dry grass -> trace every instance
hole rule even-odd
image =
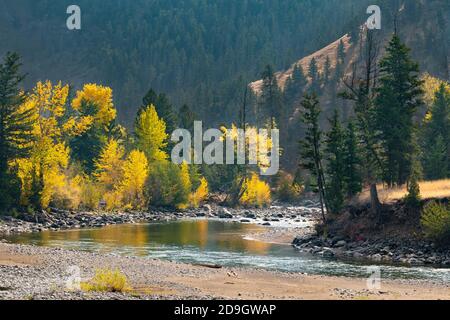
[[[429,181],[423,181],[419,183],[421,196],[424,199],[437,199],[450,197],[450,178],[445,180]],[[382,185],[378,185],[379,198],[382,203],[391,203],[404,198],[407,193],[406,186],[399,188],[387,188]],[[365,203],[369,202],[370,198],[369,190],[366,190],[358,196],[357,201],[360,203]]]

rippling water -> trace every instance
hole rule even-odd
[[[10,242],[82,250],[141,256],[191,263],[212,263],[227,266],[243,266],[283,271],[342,276],[361,276],[366,278],[369,274],[368,265],[342,262],[299,253],[296,249],[288,245],[273,244],[249,239],[246,235],[266,231],[263,226],[222,221],[201,219],[162,223],[123,225],[109,226],[99,229],[61,231],[19,235],[8,238]],[[450,282],[450,270],[421,267],[380,266],[382,278],[429,279]]]

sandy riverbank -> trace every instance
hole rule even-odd
[[[371,291],[366,288],[366,279],[317,276],[237,268],[228,268],[214,269],[186,264],[135,257],[125,257],[108,254],[102,254],[20,245],[0,244],[0,299],[187,299],[204,299],[219,298],[242,299],[450,299],[450,287],[443,284],[409,280],[395,280],[383,282],[380,290]],[[71,266],[79,266],[82,279],[89,279],[98,268],[119,269],[127,275],[134,289],[132,293],[127,294],[107,293],[85,293],[77,291],[71,291],[66,288],[66,282],[70,275],[68,271]]]

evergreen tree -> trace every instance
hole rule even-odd
[[[377,125],[380,135],[383,150],[384,164],[384,180],[389,186],[398,185],[402,185],[406,182],[411,171],[412,161],[416,148],[414,140],[415,130],[413,117],[417,109],[422,103],[421,99],[422,91],[421,87],[422,83],[418,76],[419,68],[418,64],[412,61],[410,57],[410,49],[405,46],[395,34],[390,41],[386,49],[386,54],[380,63],[381,76],[379,80],[379,88],[377,88],[377,97],[375,101],[377,118]]]
[[[340,81],[343,75],[344,71],[344,66],[346,54],[345,51],[345,47],[343,42],[342,39],[339,43],[336,54],[336,65],[334,77],[335,77],[335,81]]]
[[[315,58],[312,58],[310,62],[309,67],[308,76],[310,77],[311,81],[311,92],[315,92],[318,93],[320,88],[320,75],[318,69],[317,62]]]
[[[411,168],[411,172],[408,179],[408,184],[407,189],[408,193],[405,198],[405,202],[407,206],[411,209],[419,208],[421,199],[420,192],[419,180],[420,174],[420,166],[418,161],[414,158],[413,161]]]
[[[331,62],[329,56],[327,56],[324,66],[323,75],[323,80],[325,85],[327,85],[330,79],[331,73]]]
[[[450,91],[447,90],[446,86],[442,83],[436,92],[434,102],[429,113],[426,118],[423,129],[422,140],[423,158],[422,160],[426,178],[431,180],[442,179],[450,176]]]
[[[447,178],[449,175],[449,170],[448,165],[449,161],[448,150],[448,146],[442,136],[438,135],[437,137],[433,137],[433,141],[424,147],[422,159],[424,170],[426,180],[437,180]]]
[[[188,105],[185,104],[180,108],[178,117],[179,121],[179,123],[178,124],[180,128],[190,130],[188,131],[193,132],[194,127],[194,123],[196,116],[194,112],[190,109]]]
[[[354,196],[362,191],[362,187],[361,162],[359,152],[359,146],[354,123],[350,121],[347,126],[345,134],[344,149],[344,180],[346,192],[346,196],[350,198]]]
[[[263,83],[262,93],[261,97],[262,101],[262,111],[268,116],[270,126],[272,129],[276,127],[276,125],[282,122],[284,116],[282,103],[281,98],[281,94],[276,77],[271,66],[267,65],[262,75]]]
[[[177,127],[178,120],[176,115],[173,110],[173,107],[165,93],[158,94],[151,88],[146,94],[143,99],[143,104],[139,112],[146,109],[147,107],[151,105],[155,106],[157,114],[163,119],[166,124],[167,133],[171,134]]]
[[[86,84],[82,90],[77,92],[76,96],[72,102],[72,109],[79,119],[89,119],[86,130],[82,134],[74,136],[70,141],[71,155],[73,159],[79,162],[88,173],[92,173],[95,168],[95,159],[97,159],[110,138],[112,138],[113,132],[116,131],[116,110],[113,104],[112,88],[94,84]]]
[[[354,102],[354,106],[358,135],[361,141],[361,153],[363,158],[365,175],[370,186],[370,194],[371,210],[376,217],[381,221],[381,204],[379,200],[377,187],[378,177],[383,165],[381,159],[377,136],[376,117],[376,110],[374,104],[376,93],[377,70],[378,48],[376,40],[373,31],[368,30],[364,44],[361,51],[362,71],[360,75],[356,64],[354,69],[353,74],[350,78],[343,79],[343,83],[347,89],[339,94],[343,99]]]
[[[341,126],[338,112],[336,109],[330,121],[329,119],[331,130],[327,133],[325,142],[326,148],[325,150],[327,163],[327,182],[326,186],[327,190],[327,200],[331,213],[336,214],[340,212],[343,206],[345,194],[345,187],[344,183],[345,179],[345,164],[344,159],[345,155],[344,150],[344,132]]]
[[[341,39],[338,46],[337,51],[337,63],[339,64],[343,64],[345,61],[346,54],[345,50],[345,46],[343,40]]]
[[[319,125],[319,118],[321,112],[317,96],[314,94],[305,94],[301,104],[304,109],[301,118],[302,122],[306,127],[306,131],[304,139],[300,143],[300,163],[301,167],[307,170],[315,177],[318,189],[321,207],[323,221],[326,221],[325,209],[329,212],[326,198],[325,181],[323,163],[322,140],[322,132]]]
[[[293,70],[292,76],[288,78],[286,83],[284,92],[284,96],[287,106],[289,106],[289,110],[292,110],[295,102],[302,96],[305,87],[307,83],[307,80],[304,73],[301,65],[296,65]]]
[[[34,121],[33,117],[32,110],[22,110],[21,106],[25,100],[24,96],[21,92],[19,86],[23,82],[24,76],[18,72],[21,66],[19,56],[14,53],[8,53],[5,57],[3,62],[0,66],[0,195],[0,210],[5,210],[17,203],[19,191],[17,179],[11,171],[9,167],[9,162],[15,159],[27,156],[30,150],[32,139],[31,129]]]

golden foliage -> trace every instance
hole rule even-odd
[[[447,93],[450,94],[450,84],[447,82],[438,78],[434,77],[427,73],[425,73],[422,78],[424,82],[422,86],[422,88],[424,91],[424,101],[429,110],[430,109],[434,102],[436,93],[439,89],[442,84],[444,84]],[[430,117],[430,113],[429,112],[426,117],[428,121]]]
[[[75,97],[72,102],[72,108],[77,111],[82,112],[86,105],[92,105],[96,107],[96,112],[92,120],[94,122],[106,125],[116,118],[116,110],[113,105],[112,90],[111,88],[95,84],[85,84],[82,91],[78,91]]]
[[[103,196],[102,189],[97,182],[92,180],[89,176],[83,176],[79,177],[80,181],[80,187],[81,191],[80,198],[80,206],[85,209],[94,210],[98,209],[99,204]]]
[[[96,169],[95,176],[98,182],[104,186],[107,190],[111,190],[120,183],[122,176],[122,172],[123,158],[125,153],[124,148],[120,145],[118,141],[114,139],[110,139],[109,141],[103,149],[98,159],[96,160],[95,165]]]
[[[163,119],[160,119],[156,111],[155,106],[150,105],[139,113],[135,126],[135,132],[137,140],[137,147],[146,154],[148,160],[152,162],[167,159],[167,155],[163,150],[167,145],[168,136],[166,132],[166,125]]]
[[[112,292],[126,292],[131,290],[127,277],[123,273],[118,270],[101,269],[96,271],[95,275],[92,279],[87,282],[81,282],[81,288],[83,291]]]
[[[40,206],[46,208],[50,203],[58,190],[63,189],[68,182],[64,174],[64,172],[69,163],[69,156],[70,150],[65,144],[63,137],[65,133],[60,125],[66,112],[66,104],[69,88],[60,83],[53,85],[49,80],[44,83],[39,81],[22,106],[28,110],[32,110],[35,116],[35,120],[33,130],[34,139],[31,146],[31,157],[24,159],[17,159],[18,175],[22,184],[21,203],[27,205],[32,194],[38,192],[40,199]],[[38,184],[42,190],[35,190]]]
[[[203,201],[205,201],[209,194],[209,192],[208,183],[206,179],[202,177],[200,180],[200,185],[195,192],[191,193],[189,200],[190,204],[190,206],[194,208],[198,208]]]
[[[241,204],[248,207],[262,207],[269,206],[271,202],[271,193],[269,185],[263,181],[260,180],[257,174],[254,173],[250,179],[246,179],[243,185],[243,195],[240,200]]]
[[[271,160],[269,154],[271,152],[273,145],[272,138],[269,136],[270,130],[266,130],[266,134],[255,127],[247,126],[246,125],[245,136],[244,138],[244,130],[238,128],[233,123],[230,129],[223,127],[221,129],[223,133],[221,140],[226,142],[226,139],[231,139],[235,143],[234,148],[236,155],[238,151],[237,147],[239,143],[245,144],[246,156],[250,163],[257,163],[258,167],[264,172],[271,166]],[[281,154],[281,149],[277,151]]]
[[[122,180],[120,183],[119,189],[126,207],[140,209],[144,208],[146,202],[144,196],[144,187],[148,176],[149,170],[147,158],[143,152],[135,150],[133,150],[123,164],[123,175]]]

